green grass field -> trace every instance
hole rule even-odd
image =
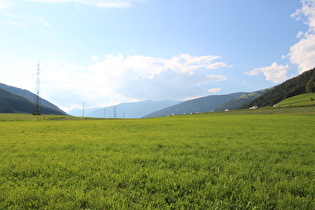
[[[264,111],[254,110],[246,112],[236,112],[178,116],[148,119],[80,120],[76,118],[57,116],[50,116],[0,115],[0,209],[315,209],[315,134],[314,130],[315,120],[315,107],[309,108],[304,112],[291,111],[290,113]]]
[[[306,93],[308,94],[303,94],[291,97],[286,99],[282,101],[277,104],[278,105],[283,107],[284,106],[315,106],[315,93]]]

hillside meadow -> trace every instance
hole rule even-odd
[[[315,143],[314,139],[315,107],[308,107],[306,111],[292,109],[289,113],[253,110],[249,111],[178,116],[144,119],[79,120],[75,118],[59,116],[0,115],[0,209],[315,209]]]
[[[305,93],[307,94],[303,94],[291,97],[284,100],[277,104],[279,106],[285,107],[286,106],[315,106],[315,93]]]

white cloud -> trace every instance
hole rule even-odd
[[[91,55],[91,59],[94,61],[99,61],[99,57],[96,55]]]
[[[297,35],[295,36],[298,38],[299,38],[303,37],[304,33],[303,31],[299,31]]]
[[[297,20],[302,20],[310,27],[306,33],[300,32],[298,33],[297,37],[302,39],[298,43],[294,45],[290,48],[290,52],[288,55],[292,64],[297,64],[299,69],[299,73],[301,73],[311,69],[315,67],[315,0],[301,0],[302,8],[297,11],[291,16]]]
[[[315,67],[315,34],[312,34],[302,39],[296,44],[290,48],[290,52],[289,55],[291,63],[296,64],[298,65],[299,69],[299,73],[302,73]]]
[[[296,20],[304,20],[304,23],[310,26],[309,31],[309,32],[313,33],[315,30],[315,0],[301,0],[302,6],[302,8],[297,10],[296,12],[291,15],[291,17],[296,18]]]
[[[204,96],[208,94],[208,85],[212,82],[225,80],[226,78],[222,75],[208,75],[212,71],[206,68],[219,56],[192,56],[188,54],[182,54],[168,59],[137,55],[125,57],[121,55],[107,55],[102,59],[97,60],[98,56],[94,55],[94,64],[87,66],[78,66],[70,64],[56,62],[47,67],[43,79],[43,92],[49,98],[55,98],[51,101],[63,101],[59,105],[63,107],[79,104],[83,101],[87,102],[88,106],[102,106],[109,101],[114,101],[119,102],[135,100],[148,100],[146,99],[158,100],[175,99],[182,100],[189,97]]]
[[[33,2],[52,3],[62,3],[71,2],[85,5],[98,7],[107,8],[126,8],[131,6],[131,3],[135,1],[136,0],[24,0],[22,1],[29,2]]]
[[[228,65],[225,63],[221,62],[217,62],[212,64],[211,64],[206,67],[209,69],[216,69],[228,67],[233,67],[233,65]]]
[[[245,75],[253,76],[255,75],[259,75],[262,73],[263,73],[267,80],[271,81],[275,83],[279,83],[284,81],[288,79],[287,75],[287,71],[291,68],[287,65],[285,66],[281,65],[278,65],[275,61],[271,66],[263,67],[254,69],[248,72],[245,72]]]
[[[218,81],[222,81],[226,80],[226,77],[222,75],[207,75],[207,78],[209,78],[211,82]]]
[[[221,91],[221,88],[212,88],[214,89],[209,89],[208,92],[211,93],[216,93]]]

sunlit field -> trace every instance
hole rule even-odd
[[[315,106],[315,93],[306,93],[308,94],[303,94],[288,98],[284,100],[277,104],[280,106],[312,106],[310,105]]]
[[[315,109],[310,108],[303,114],[289,113],[257,114],[253,111],[249,113],[221,113],[177,116],[147,119],[75,120],[71,118],[59,116],[23,117],[23,120],[17,115],[0,115],[0,199],[0,209],[141,209],[145,208],[156,209],[315,209],[315,128]]]

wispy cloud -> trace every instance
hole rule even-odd
[[[233,65],[229,65],[223,62],[218,62],[211,64],[206,67],[209,69],[216,69],[228,67],[233,67]]]
[[[299,31],[297,35],[295,36],[298,38],[300,38],[304,36],[304,32],[303,31]]]
[[[254,69],[248,72],[245,72],[245,75],[253,76],[256,75],[260,75],[262,72],[266,78],[266,80],[271,81],[275,83],[279,83],[284,81],[288,79],[287,74],[287,73],[290,68],[288,65],[282,66],[284,65],[278,65],[275,61],[271,66],[263,67]]]
[[[315,67],[315,0],[301,0],[302,8],[298,10],[293,14],[291,16],[297,20],[303,20],[304,23],[309,26],[308,31],[304,33],[299,31],[298,38],[301,38],[299,42],[294,45],[290,48],[290,52],[288,55],[290,59],[291,63],[298,65],[299,73],[301,73]]]
[[[209,89],[208,92],[211,93],[216,93],[221,91],[221,88],[211,88],[213,89]]]
[[[18,14],[14,14],[16,13],[11,11],[16,5],[17,7],[17,1],[12,1],[4,0],[0,0],[0,23],[7,25],[12,25],[20,27],[25,27],[39,25],[47,27],[51,27],[47,20],[42,17],[38,16],[34,16],[32,13],[28,14],[22,14],[24,15]]]
[[[97,7],[106,8],[126,8],[131,6],[132,2],[136,1],[134,0],[22,0],[25,2],[33,2],[52,3],[63,3],[70,2],[85,5]]]
[[[211,82],[218,81],[222,81],[226,80],[226,77],[222,75],[207,75],[207,78],[209,78]]]
[[[7,24],[16,26],[21,27],[27,26],[27,24],[20,21],[18,21],[11,19],[5,19],[1,20],[0,18],[0,24],[2,23],[7,25]]]
[[[309,27],[309,32],[313,33],[315,30],[315,0],[301,0],[302,6],[302,8],[297,10],[296,12],[291,15],[291,17],[296,19],[297,20],[303,20],[305,24],[307,24]]]
[[[8,8],[11,6],[11,2],[8,0],[0,0],[0,11]]]
[[[49,21],[46,21],[43,17],[39,17],[38,15],[37,20],[35,23],[36,24],[42,25],[46,27],[53,27],[47,22]]]

